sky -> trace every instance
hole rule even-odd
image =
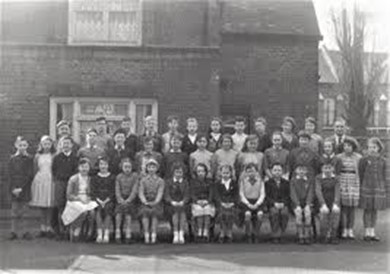
[[[333,38],[333,29],[331,19],[331,12],[334,8],[336,11],[341,9],[344,4],[350,10],[355,2],[367,13],[368,35],[368,40],[366,44],[368,48],[365,50],[384,51],[390,53],[390,0],[312,0],[314,3],[321,32],[323,36],[323,43],[329,48],[335,48],[335,44]]]

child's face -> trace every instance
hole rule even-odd
[[[157,166],[154,164],[150,164],[145,168],[147,169],[147,173],[151,174],[152,175],[156,174],[157,170]]]
[[[61,141],[62,143],[62,148],[64,152],[68,152],[72,149],[73,145],[71,141],[69,139],[65,139]]]
[[[198,125],[197,122],[191,121],[193,122],[189,122],[187,125],[187,129],[188,133],[193,134],[195,134],[196,133],[198,129]]]
[[[203,150],[206,149],[207,145],[207,141],[206,138],[202,138],[204,137],[200,138],[197,142],[197,146],[198,148]]]
[[[246,169],[246,172],[250,179],[251,178],[255,178],[257,173],[256,169],[253,167]]]
[[[122,170],[124,172],[122,173],[129,174],[132,172],[132,164],[129,162],[123,162],[122,166]]]
[[[180,139],[176,138],[172,138],[171,141],[171,146],[173,150],[178,150],[180,149],[182,145],[182,141]]]
[[[131,121],[122,121],[121,126],[121,128],[125,130],[127,132],[129,132],[131,129]]]
[[[68,125],[62,125],[62,126],[58,128],[58,135],[61,136],[66,136],[70,135],[70,129]]]
[[[212,132],[216,133],[220,133],[221,127],[221,125],[219,121],[215,120],[214,119],[211,123],[210,127],[211,127]]]
[[[256,123],[255,121],[255,129],[256,131],[261,133],[265,132],[266,128],[265,124],[261,122],[257,121]]]
[[[86,163],[79,165],[78,168],[80,174],[84,175],[88,175],[88,174],[90,170],[90,165],[87,163]]]
[[[124,134],[120,133],[119,133],[115,135],[114,140],[115,144],[119,146],[123,146],[125,142],[126,138]]]
[[[245,122],[239,121],[237,122],[235,122],[235,131],[238,133],[243,133],[245,129]]]
[[[325,154],[330,155],[333,153],[333,146],[332,142],[328,141],[324,143],[324,150]]]
[[[109,168],[108,162],[104,161],[105,160],[100,160],[99,163],[99,168],[100,172],[104,173],[108,172],[108,166]]]
[[[287,121],[286,121],[282,124],[282,128],[284,132],[291,133],[293,127],[291,123]]]
[[[28,142],[25,140],[21,141],[20,141],[16,144],[17,150],[20,152],[18,153],[24,154],[26,153],[28,146]]]
[[[347,153],[351,153],[353,152],[353,148],[351,144],[347,143],[344,143],[343,148],[344,152]]]
[[[258,144],[258,140],[257,139],[255,140],[251,140],[247,142],[247,146],[249,151],[251,152],[255,152],[257,149]]]
[[[174,119],[175,120],[171,120],[168,124],[168,126],[169,130],[173,132],[173,131],[177,131],[177,130],[179,126],[179,125],[178,121]]]
[[[368,153],[370,154],[374,154],[379,153],[380,148],[379,147],[376,143],[372,142],[368,142]]]
[[[107,125],[106,121],[102,120],[103,121],[98,121],[94,124],[96,125],[96,130],[100,133],[106,133],[107,131]]]
[[[282,138],[279,134],[275,134],[274,136],[273,134],[272,141],[274,146],[279,147],[282,145]]]
[[[42,144],[42,147],[44,151],[50,151],[50,150],[52,146],[52,141],[48,139],[44,139],[46,140],[43,140],[41,144]]]
[[[310,122],[306,122],[305,125],[305,130],[310,133],[313,133],[315,130],[315,126],[314,124]]]
[[[206,171],[203,166],[198,166],[196,170],[197,177],[201,179],[205,178],[206,174]]]
[[[323,164],[322,171],[326,176],[330,176],[333,172],[333,166],[329,164],[325,164],[324,166]]]
[[[231,149],[232,145],[232,143],[230,139],[228,138],[224,138],[222,142],[222,148],[226,150],[227,150]]]
[[[299,139],[299,143],[300,147],[308,147],[309,143],[309,139],[306,137],[300,137]]]
[[[271,171],[271,172],[274,178],[280,178],[282,176],[283,172],[282,166],[278,165],[274,165]]]
[[[87,141],[90,145],[94,145],[96,142],[96,138],[97,136],[95,132],[89,132],[87,135]]]
[[[227,167],[223,167],[221,170],[221,175],[222,179],[226,180],[231,178],[231,172],[229,168]]]
[[[149,131],[154,131],[154,120],[151,118],[149,118],[145,120],[145,129]]]
[[[149,152],[153,151],[153,147],[154,147],[153,141],[149,141],[151,142],[146,142],[144,145],[144,147],[145,151]]]
[[[297,175],[301,177],[306,176],[307,172],[307,168],[303,166],[299,166],[298,168],[297,166],[296,173]]]
[[[175,179],[182,179],[184,174],[182,169],[178,169],[174,170],[174,171],[173,175]]]

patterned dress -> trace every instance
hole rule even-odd
[[[375,156],[367,156],[361,159],[359,166],[359,175],[361,182],[360,205],[363,209],[382,210],[386,208],[386,176],[386,161],[382,156],[377,155]]]
[[[30,206],[36,207],[49,208],[54,206],[54,184],[52,178],[52,166],[53,154],[37,154],[35,159],[38,170],[33,180],[31,187],[31,197]]]
[[[352,155],[348,155],[344,153],[338,155],[341,161],[340,179],[341,201],[341,206],[347,206],[356,207],[359,205],[360,191],[360,182],[358,174],[358,168],[359,162],[361,155],[357,153],[353,153]]]

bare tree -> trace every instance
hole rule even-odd
[[[338,12],[332,11],[332,20],[335,33],[335,38],[341,57],[341,71],[339,71],[340,87],[345,100],[345,119],[351,128],[353,134],[357,136],[365,136],[367,132],[367,127],[374,108],[374,98],[375,90],[378,89],[387,70],[386,61],[387,55],[369,54],[364,51],[367,34],[367,28],[366,15],[355,2],[351,13],[344,7]]]

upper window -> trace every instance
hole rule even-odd
[[[336,112],[336,106],[335,99],[333,98],[325,98],[323,102],[324,105],[323,110],[324,108],[323,123],[326,126],[332,126],[335,120]]]
[[[116,45],[137,46],[141,44],[142,40],[142,0],[69,0],[69,33],[68,40],[69,44],[80,45]]]

